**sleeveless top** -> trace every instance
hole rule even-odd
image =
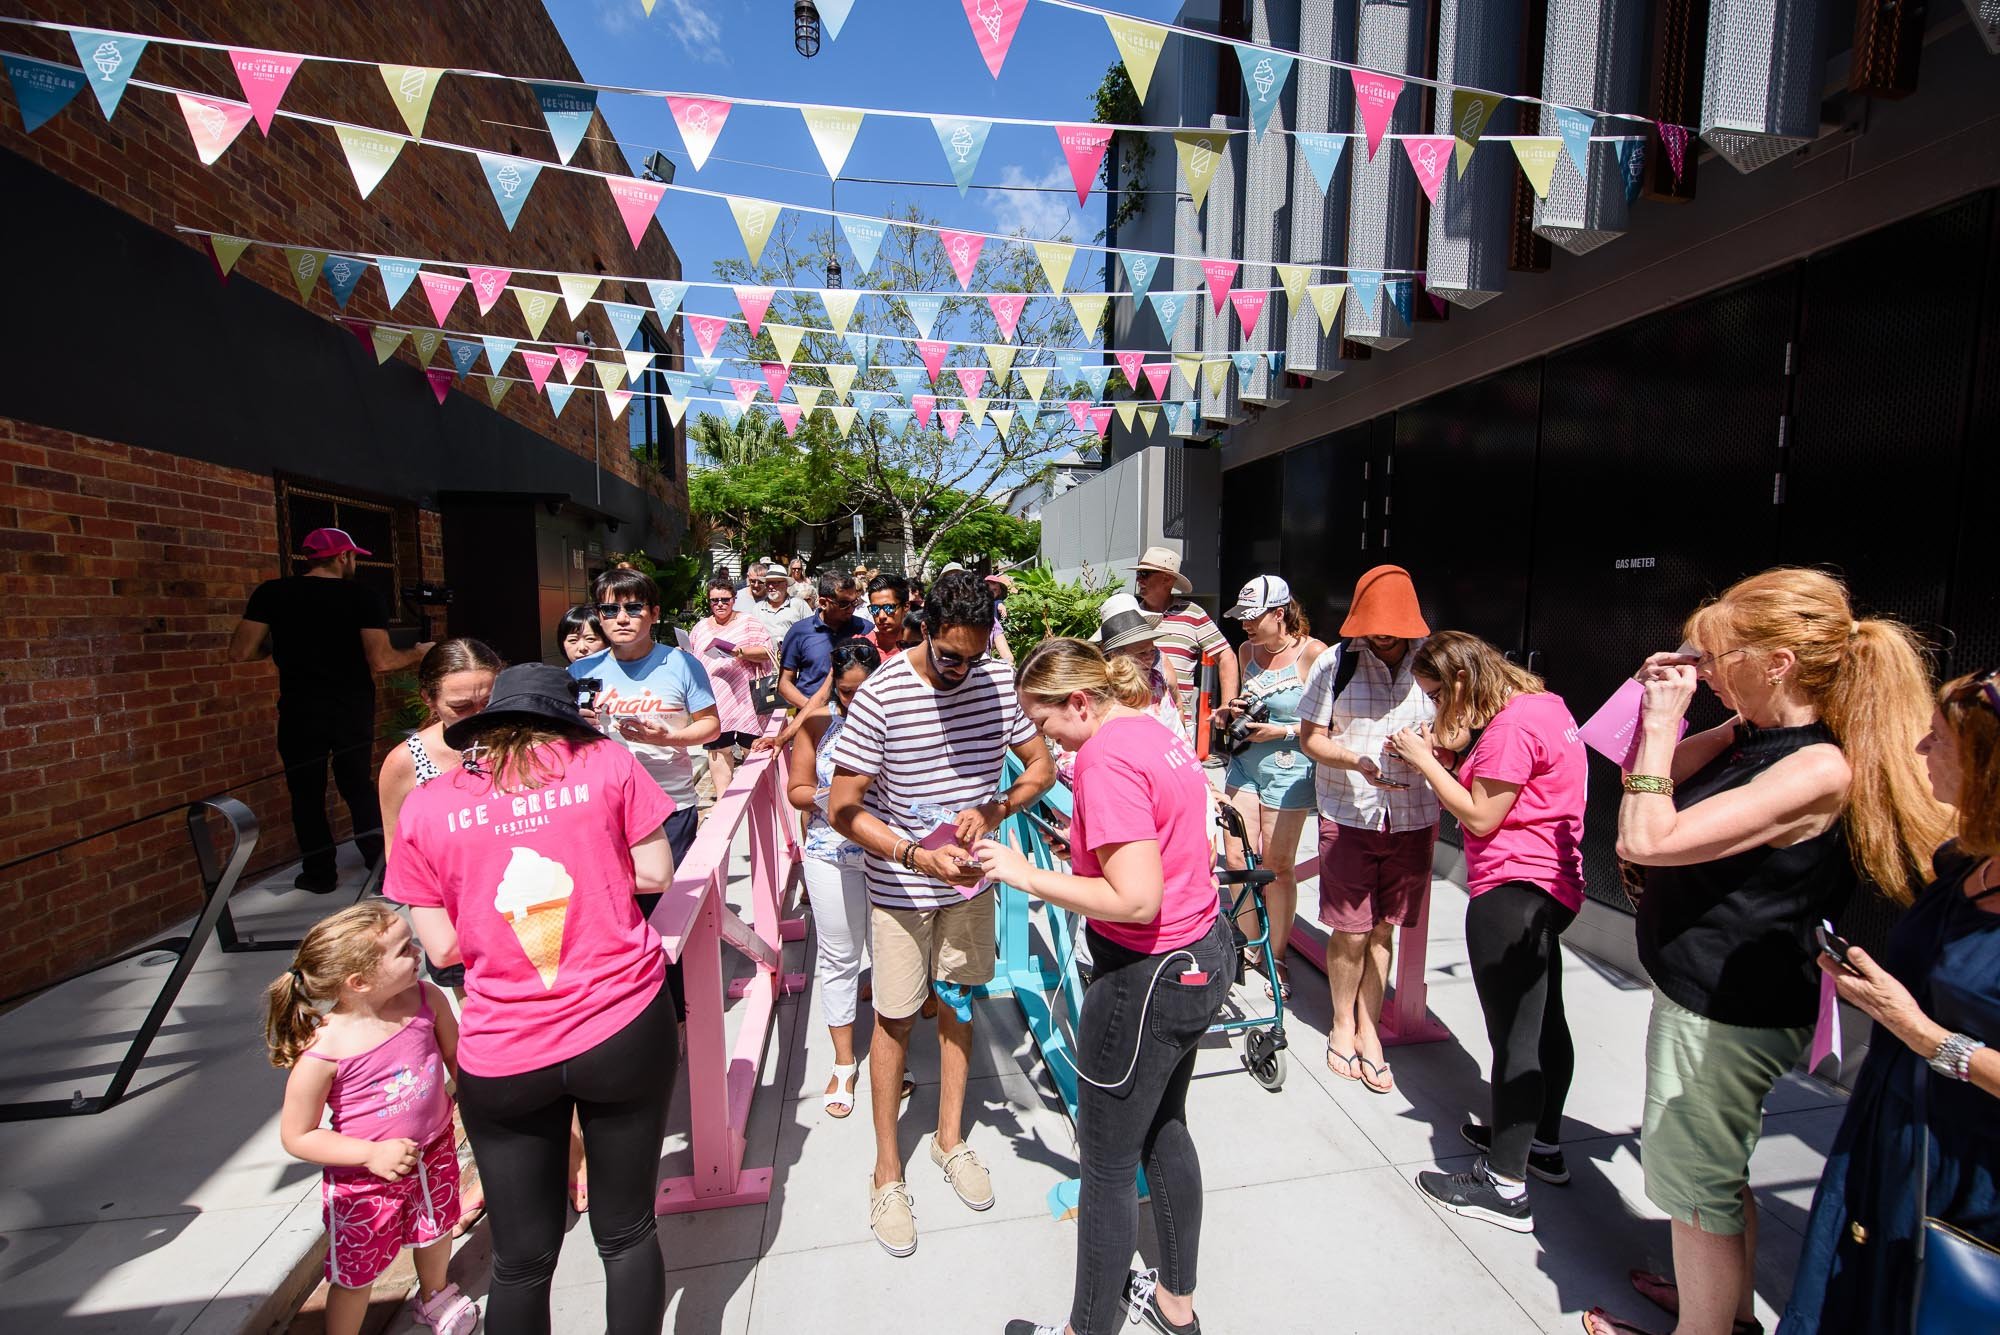
[[[1298,656],[1304,648],[1303,641],[1295,647],[1293,661],[1283,668],[1263,668],[1253,676],[1247,673],[1238,693],[1247,695],[1255,692],[1270,710],[1264,722],[1281,727],[1296,728],[1300,720],[1300,706],[1305,688],[1298,671]],[[1300,751],[1298,740],[1277,739],[1253,742],[1231,759],[1231,771],[1245,775],[1267,774],[1269,780],[1289,786],[1294,782],[1311,782],[1314,766]],[[1261,770],[1267,759],[1279,767],[1276,773]]]
[[[447,1073],[438,1044],[427,994],[420,993],[419,1010],[399,1031],[365,1053],[334,1059],[308,1050],[303,1056],[336,1063],[336,1072],[328,1100],[335,1132],[374,1142],[406,1137],[423,1147],[450,1126],[451,1101],[447,1088]]]
[[[406,746],[412,756],[416,785],[420,787],[437,777],[442,772],[436,764],[429,756],[426,749],[418,736],[414,734],[406,740]]]
[[[844,724],[845,716],[834,712],[815,751],[815,809],[810,813],[802,854],[814,860],[844,866],[861,866],[861,849],[833,828],[827,818],[827,792],[833,777],[833,744]]]
[[[1645,868],[1645,892],[1636,918],[1639,959],[1662,993],[1684,1008],[1721,1023],[1760,1028],[1810,1028],[1816,1021],[1819,984],[1813,928],[1823,919],[1838,921],[1857,883],[1842,823],[1837,821],[1827,832],[1784,848],[1761,846],[1699,865]],[[1733,744],[1675,790],[1677,810],[1747,783],[1785,757],[1809,745],[1834,742],[1833,734],[1822,722],[1799,727],[1763,729],[1740,724]]]

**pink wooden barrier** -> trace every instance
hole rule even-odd
[[[656,1200],[657,1213],[678,1213],[766,1201],[770,1196],[772,1169],[744,1167],[745,1141],[750,1111],[779,996],[803,991],[806,977],[783,972],[783,942],[804,937],[804,921],[780,916],[799,881],[798,821],[785,798],[785,760],[777,752],[750,756],[708,815],[688,856],[650,919],[664,941],[667,956],[683,965],[687,1001],[686,1056],[691,1113],[692,1175],[662,1182]],[[739,832],[747,829],[749,848],[748,922],[726,902],[732,851]],[[725,987],[722,948],[725,944],[752,961],[755,972]],[[728,1047],[724,1018],[727,997],[741,998],[746,1005],[733,1050]]]
[[[1414,917],[1399,930],[1395,955],[1395,975],[1384,1004],[1378,1032],[1385,1047],[1439,1041],[1450,1037],[1450,1030],[1427,1011],[1426,966],[1431,895],[1424,893]],[[1324,973],[1324,929],[1301,920],[1294,922],[1291,950],[1315,969]],[[1301,883],[1319,875],[1316,856],[1299,861],[1295,875]],[[1313,943],[1312,949],[1300,949],[1307,940]]]

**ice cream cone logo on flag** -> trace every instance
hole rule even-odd
[[[1468,166],[1475,147],[1493,113],[1502,99],[1498,94],[1460,89],[1452,91],[1451,120],[1455,142],[1456,174],[1462,177]]]
[[[337,256],[329,259],[324,268],[325,277],[337,306],[344,310],[346,304],[365,271],[365,266],[344,256]]]
[[[295,73],[304,60],[303,56],[247,50],[231,49],[228,53],[242,88],[261,132],[268,136],[277,108]]]
[[[759,263],[771,227],[779,210],[778,206],[759,200],[733,197],[728,197],[728,205],[736,221],[750,261],[753,265]]]
[[[1231,293],[1229,299],[1237,314],[1246,338],[1252,334],[1267,301],[1268,293],[1261,290],[1239,290]]]
[[[712,356],[722,334],[726,328],[726,321],[718,317],[702,315],[690,315],[686,317],[689,328],[703,357]]]
[[[976,42],[992,76],[998,79],[1028,0],[962,0],[963,7]]]
[[[1059,141],[1072,175],[1080,206],[1085,205],[1102,163],[1112,132],[1109,128],[1097,126],[1062,125],[1057,128]]]
[[[666,188],[665,184],[624,177],[610,176],[604,178],[624,223],[634,248],[638,248]]]
[[[1140,381],[1141,369],[1144,355],[1144,351],[1118,351],[1115,355],[1115,360],[1128,385],[1136,391]]]
[[[1308,281],[1312,271],[1311,266],[1303,265],[1279,264],[1274,266],[1289,301],[1295,306],[1303,300]]]
[[[955,438],[966,416],[963,409],[940,409],[937,414],[940,427],[947,439]]]
[[[1087,402],[1082,400],[1069,400],[1065,406],[1078,430],[1089,430],[1091,405]]]
[[[667,97],[668,105],[681,134],[691,162],[696,171],[700,171],[705,164],[724,126],[732,104],[726,101],[683,97]]]
[[[968,289],[975,271],[984,240],[982,235],[945,230],[941,230],[939,235],[950,263],[963,288]]]
[[[97,70],[97,76],[90,79],[90,85],[107,120],[113,116],[120,102],[135,65],[148,44],[145,39],[77,29],[70,34],[79,61]]]
[[[1189,192],[1197,209],[1202,207],[1217,168],[1218,137],[1208,132],[1184,132],[1173,135],[1176,149]]]
[[[199,160],[205,165],[212,166],[231,145],[252,116],[252,110],[247,104],[180,93],[176,95],[194,143]]]
[[[505,291],[511,270],[489,267],[470,267],[467,271],[472,283],[480,314],[487,314]]]
[[[515,226],[524,203],[540,172],[541,164],[532,161],[495,155],[481,152],[478,157],[496,203],[509,230]]]
[[[1163,27],[1107,12],[1104,17],[1137,96],[1142,102],[1147,96],[1151,79],[1164,46],[1167,30]]]
[[[1025,306],[1026,295],[1019,293],[994,293],[988,295],[988,303],[1002,337],[1006,339],[1013,339]]]
[[[421,365],[428,366],[433,358],[441,340],[441,332],[434,330],[413,330],[410,336],[412,345]]]
[[[1403,80],[1390,75],[1354,69],[1350,71],[1357,106],[1364,126],[1368,161],[1372,161],[1386,132],[1397,101],[1404,86]]]
[[[311,291],[326,257],[323,252],[291,248],[286,248],[286,253],[289,268],[302,303],[309,302]]]
[[[588,354],[583,348],[574,346],[561,346],[555,352],[566,381],[573,384],[577,375],[588,359]]]
[[[1130,290],[1135,301],[1144,298],[1157,269],[1157,262],[1152,256],[1127,252],[1122,256]]]
[[[555,303],[552,295],[544,291],[515,288],[514,292],[530,337],[538,339],[553,311]]]
[[[959,367],[954,369],[954,375],[961,389],[961,396],[969,399],[976,396],[984,381],[987,372],[981,367]]]
[[[836,335],[844,335],[857,305],[860,293],[847,289],[834,290],[822,290],[818,294],[827,313],[830,327]]]
[[[932,117],[932,123],[962,197],[967,192],[991,128],[990,122],[954,117]]]
[[[1251,97],[1249,111],[1253,134],[1260,139],[1267,129],[1294,62],[1294,57],[1238,44],[1236,50],[1242,75]]]
[[[1447,155],[1454,142],[1450,136],[1429,136],[1402,140],[1403,146],[1428,200],[1434,203],[1449,160]]]
[[[545,988],[553,988],[559,972],[567,908],[575,884],[563,865],[528,848],[512,847],[507,867],[495,892],[494,907],[511,928],[528,961],[538,973]]]
[[[741,407],[746,407],[755,399],[759,389],[758,384],[753,381],[733,379],[728,382],[737,403]]]
[[[1311,285],[1308,290],[1312,302],[1321,322],[1323,334],[1330,335],[1347,291],[1346,284]]]

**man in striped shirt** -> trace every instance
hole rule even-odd
[[[1212,653],[1216,656],[1220,702],[1236,700],[1241,678],[1237,655],[1207,612],[1184,596],[1192,591],[1192,583],[1180,573],[1180,557],[1165,547],[1150,547],[1144,552],[1134,568],[1137,597],[1144,611],[1159,615],[1156,649],[1173,664],[1178,681],[1187,687],[1185,698],[1191,702],[1201,687],[1200,665],[1203,654]]]
[[[870,1053],[870,1087],[877,1154],[871,1189],[871,1230],[891,1255],[908,1256],[916,1246],[915,1224],[896,1131],[912,1023],[936,984],[946,985],[938,1015],[941,1054],[938,1126],[929,1153],[963,1203],[978,1211],[993,1204],[990,1176],[960,1134],[973,1028],[952,1003],[962,990],[992,980],[995,960],[995,914],[969,850],[977,841],[1035,801],[1054,781],[1053,760],[1016,700],[1012,667],[988,658],[994,619],[993,594],[977,576],[960,570],[940,578],[925,604],[926,642],[876,670],[849,705],[831,755],[834,771],[828,805],[830,824],[861,848],[872,907],[873,1002],[878,1018]],[[1012,750],[1025,770],[1004,795],[996,796],[1006,754]]]

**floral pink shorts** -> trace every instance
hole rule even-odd
[[[323,1205],[329,1244],[325,1273],[330,1284],[358,1289],[370,1285],[406,1247],[421,1247],[448,1236],[460,1217],[460,1171],[450,1123],[426,1146],[415,1170],[394,1182],[384,1181],[365,1169],[327,1170],[323,1176]]]

